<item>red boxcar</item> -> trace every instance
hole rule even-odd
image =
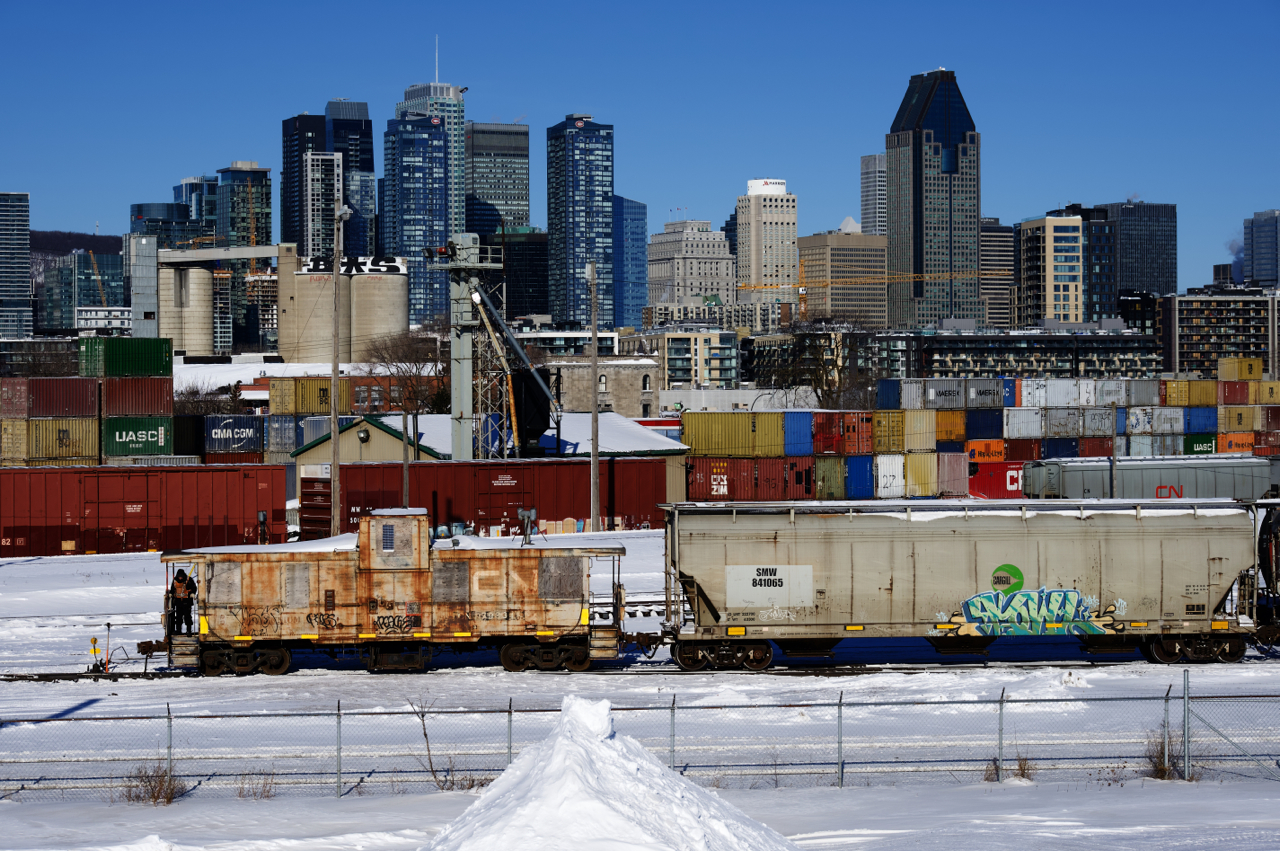
[[[102,408],[104,417],[145,416],[173,416],[173,379],[169,377],[117,377],[102,379]]]
[[[205,453],[204,464],[233,465],[262,464],[264,454],[251,452],[233,452],[229,453]]]
[[[252,543],[258,542],[258,511],[266,511],[267,539],[274,544],[285,541],[285,467],[260,465],[249,467],[188,467],[14,468],[0,469],[0,558],[64,554],[133,552]]]
[[[1023,467],[1021,462],[1007,462],[977,463],[970,463],[969,492],[970,496],[985,499],[1023,499],[1022,483]]]
[[[696,457],[689,459],[692,466],[688,476],[688,499],[692,501],[712,502],[750,500],[754,498],[754,461],[750,459],[725,459]]]
[[[99,416],[98,395],[99,380],[95,378],[58,377],[54,378],[30,378],[28,386],[30,418],[83,418]]]
[[[823,411],[815,411],[813,415],[813,450],[815,455],[844,454],[843,445],[844,441],[843,432],[843,423],[845,415],[841,412]]]
[[[1113,443],[1113,438],[1088,437],[1079,439],[1079,457],[1105,457],[1112,455]]]
[[[873,429],[874,412],[866,411],[856,411],[843,414],[843,454],[847,456],[866,455],[872,454],[874,450]]]
[[[1036,439],[1006,439],[1005,444],[1005,461],[1018,462],[1038,460],[1041,458],[1042,442]]]

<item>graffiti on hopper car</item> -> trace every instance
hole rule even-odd
[[[1050,589],[1042,587],[1037,590],[1020,590],[1009,593],[994,590],[978,593],[965,600],[958,611],[950,614],[940,612],[937,627],[930,632],[935,635],[950,634],[968,636],[1095,635],[1120,633],[1125,625],[1117,621],[1116,616],[1128,607],[1122,599],[1098,612],[1097,597],[1088,597],[1073,589]]]

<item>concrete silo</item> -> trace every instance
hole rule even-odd
[[[174,350],[193,356],[205,356],[214,354],[213,341],[214,284],[212,271],[201,267],[161,265],[158,270],[158,336],[172,338]]]
[[[366,347],[376,339],[407,331],[409,327],[408,292],[408,279],[406,275],[392,274],[363,274],[352,277],[350,293],[351,311],[351,351],[355,361],[362,362],[366,360]]]
[[[281,273],[279,284],[280,311],[279,316],[279,353],[286,362],[299,363],[329,362],[332,356],[333,310],[333,278],[330,274],[298,272],[290,274]],[[351,362],[351,277],[340,275],[338,279],[339,293],[339,359],[343,362]]]

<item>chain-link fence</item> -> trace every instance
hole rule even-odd
[[[673,769],[705,786],[739,788],[977,782],[1019,776],[1042,780],[1114,784],[1145,777],[1203,780],[1280,779],[1280,696],[1170,696],[1166,697],[845,702],[768,705],[665,705],[613,708],[616,732],[634,738]],[[423,707],[401,712],[305,712],[0,720],[0,797],[127,799],[154,793],[157,780],[168,782],[170,794],[240,796],[377,794],[474,788],[492,781],[524,748],[552,734],[559,710],[511,706],[473,711]]]

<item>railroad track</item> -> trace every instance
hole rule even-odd
[[[165,679],[198,676],[194,671],[133,671],[131,672],[100,672],[5,674],[0,674],[0,682],[20,682],[99,681],[118,682],[124,680],[144,680]]]

